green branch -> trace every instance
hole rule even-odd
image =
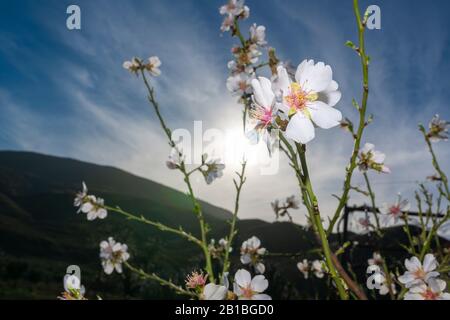
[[[170,280],[166,280],[160,277],[154,273],[150,274],[147,273],[140,269],[133,266],[127,262],[123,263],[133,272],[140,276],[141,278],[158,282],[160,285],[168,287],[172,289],[178,294],[189,296],[193,298],[197,298],[198,296],[193,292],[183,289],[182,287],[175,284]]]
[[[354,144],[352,153],[349,164],[346,169],[347,172],[345,177],[342,196],[339,197],[340,201],[328,228],[327,233],[328,235],[332,233],[335,225],[339,218],[342,210],[344,207],[348,199],[348,195],[351,188],[351,179],[354,171],[357,166],[357,159],[363,133],[364,129],[367,125],[366,118],[367,103],[369,94],[369,58],[366,54],[365,49],[365,22],[361,20],[361,16],[360,14],[358,0],[354,0],[353,5],[358,29],[359,47],[355,47],[354,49],[360,57],[363,79],[363,94],[361,106],[358,106],[355,101],[355,105],[358,107],[359,115],[359,121],[358,128],[354,137]]]
[[[235,206],[230,226],[230,230],[229,234],[227,238],[227,243],[225,247],[225,251],[224,255],[222,275],[228,272],[230,266],[229,257],[230,249],[232,245],[232,242],[237,232],[235,229],[236,225],[237,218],[239,210],[239,202],[240,198],[241,190],[246,180],[245,176],[246,160],[242,164],[242,168],[240,173],[236,172],[239,178],[239,184],[233,179],[236,190]]]

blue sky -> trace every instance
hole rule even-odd
[[[145,92],[140,82],[121,68],[122,62],[134,56],[158,55],[162,61],[162,75],[154,84],[164,113],[172,128],[192,129],[194,120],[202,120],[204,128],[238,128],[241,122],[240,106],[226,90],[227,62],[231,59],[230,48],[236,42],[229,35],[220,33],[221,17],[217,11],[223,1],[200,0],[146,1],[19,1],[0,2],[0,149],[30,150],[115,166],[184,191],[179,174],[165,169],[164,163],[169,150],[156,120],[145,100]],[[369,110],[375,117],[375,123],[368,128],[365,141],[372,142],[387,155],[387,163],[394,172],[389,176],[373,174],[372,178],[378,201],[392,201],[398,191],[410,198],[416,182],[433,173],[428,154],[416,128],[418,122],[426,123],[436,113],[450,120],[449,102],[450,98],[450,21],[447,16],[450,9],[449,1],[397,1],[361,1],[361,8],[374,4],[381,6],[382,30],[367,31],[367,50],[371,58]],[[361,98],[361,81],[359,60],[351,50],[344,46],[346,40],[357,40],[351,1],[303,1],[247,0],[252,15],[243,25],[244,30],[253,22],[266,25],[269,45],[276,48],[280,58],[296,64],[307,58],[324,61],[333,67],[334,78],[339,82],[343,97],[337,107],[352,120],[357,116],[351,105],[351,98]],[[335,202],[330,194],[339,192],[351,149],[351,139],[338,128],[320,132],[310,146],[309,160],[314,181],[324,213],[331,212]],[[272,220],[270,201],[297,193],[296,183],[287,164],[283,164],[277,176],[259,176],[257,168],[249,168],[249,180],[243,195],[242,216]],[[235,168],[230,167],[223,178],[212,186],[206,187],[199,177],[194,183],[202,198],[220,206],[231,208],[233,199],[232,175]],[[79,4],[82,12],[82,31],[68,31],[65,25],[66,9],[69,4]],[[444,168],[448,171],[450,167],[448,144],[444,142],[436,146]],[[365,200],[356,195],[350,201],[360,204]],[[360,175],[355,174],[354,186],[362,183]],[[304,221],[301,209],[296,215],[298,221]]]

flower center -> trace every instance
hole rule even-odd
[[[241,81],[240,80],[239,85],[240,90],[245,91],[247,89],[248,85],[246,81]]]
[[[421,268],[418,269],[418,270],[414,272],[414,276],[419,279],[424,279],[426,275],[425,271]]]
[[[296,112],[301,111],[308,115],[308,112],[306,108],[307,103],[315,101],[318,99],[318,94],[314,92],[306,92],[297,82],[293,82],[290,86],[290,91],[288,95],[284,97],[287,104],[290,108],[289,115],[295,114]]]
[[[428,289],[423,293],[422,294],[423,298],[424,296],[424,300],[437,300],[438,296],[439,298],[439,293],[436,293],[431,290],[432,289]]]
[[[399,215],[401,212],[400,207],[398,206],[391,206],[389,210],[392,215]]]
[[[247,287],[242,288],[242,296],[248,299],[251,299],[253,297],[254,293],[254,292],[251,288],[249,284]]]
[[[259,106],[255,106],[254,108],[250,109],[249,113],[252,118],[259,120],[261,124],[265,127],[269,125],[272,121],[273,117],[273,112],[272,108],[267,109]]]

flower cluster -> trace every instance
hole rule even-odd
[[[277,199],[271,203],[272,208],[276,216],[276,219],[280,219],[278,218],[283,217],[286,215],[288,216],[291,222],[292,222],[292,218],[288,211],[288,209],[298,209],[299,207],[299,200],[293,195],[291,196],[286,198],[285,202],[283,203],[282,203]]]
[[[263,77],[252,80],[253,95],[249,113],[250,119],[257,123],[247,135],[254,142],[258,142],[262,137],[267,144],[270,152],[273,144],[273,129],[281,129],[287,137],[299,143],[306,144],[315,137],[315,130],[314,125],[324,129],[328,129],[339,125],[342,118],[341,112],[333,107],[339,102],[341,96],[337,82],[333,80],[331,67],[321,62],[315,64],[313,60],[304,60],[298,67],[295,73],[294,79],[291,79],[285,67],[280,65],[277,69],[277,75],[272,81]]]
[[[234,33],[236,32],[235,21],[238,19],[246,19],[249,17],[250,11],[249,7],[244,5],[244,0],[229,0],[225,5],[221,6],[219,10],[220,14],[225,16],[221,28],[222,33],[230,30]]]
[[[128,252],[127,253],[128,248],[126,244],[121,244],[120,242],[116,242],[112,237],[108,237],[108,241],[102,241],[100,244],[100,257],[103,268],[105,273],[109,275],[115,270],[119,273],[122,273],[122,263],[128,260],[130,256]]]
[[[129,61],[125,61],[123,64],[123,68],[124,68],[137,75],[139,71],[147,70],[152,76],[158,76],[162,73],[161,72],[159,68],[162,64],[160,60],[157,56],[153,56],[147,59],[149,60],[146,62],[136,57],[134,57]]]
[[[248,108],[251,102],[250,96],[253,92],[252,82],[256,77],[257,64],[262,53],[261,49],[267,45],[265,30],[267,29],[263,25],[252,24],[249,30],[249,36],[246,40],[239,29],[238,20],[248,18],[249,14],[249,8],[244,5],[244,0],[230,0],[228,3],[220,8],[220,13],[225,16],[221,29],[223,31],[231,31],[231,35],[239,38],[240,44],[232,47],[231,52],[235,58],[227,63],[230,75],[226,82],[227,89],[235,96],[239,97],[241,102]]]
[[[208,155],[206,153],[202,155],[202,164],[192,172],[197,170],[201,172],[207,184],[211,184],[214,180],[223,176],[223,170],[225,169],[225,165],[221,161],[220,159],[207,159]],[[185,158],[181,149],[177,147],[172,148],[168,158],[166,161],[166,165],[169,169],[173,170],[178,169],[184,170],[184,162]]]
[[[404,260],[407,271],[397,279],[410,290],[404,296],[404,300],[450,300],[450,294],[443,291],[446,289],[446,282],[437,278],[440,274],[436,271],[438,264],[433,254],[426,254],[422,263],[418,258],[414,256],[412,258]]]
[[[241,255],[240,259],[242,264],[246,265],[248,264],[254,267],[256,273],[263,274],[265,271],[265,266],[262,262],[262,257],[267,254],[267,250],[265,248],[261,247],[261,243],[260,239],[254,236],[247,240],[242,243],[240,251]]]
[[[429,132],[427,133],[427,137],[433,142],[437,142],[443,140],[445,141],[448,140],[448,127],[450,126],[450,122],[443,120],[440,119],[439,115],[435,115],[432,119],[429,124]]]
[[[378,172],[386,173],[390,173],[390,169],[384,165],[385,158],[385,154],[381,153],[381,152],[374,149],[374,145],[370,143],[366,143],[359,153],[359,159],[358,168],[363,172],[367,172],[370,168]]]
[[[212,257],[214,258],[218,258],[222,257],[225,252],[226,248],[227,248],[228,242],[226,239],[222,238],[216,243],[214,239],[211,239],[209,245],[208,244],[208,249],[211,254]],[[232,250],[232,247],[230,245],[229,252],[233,251]]]
[[[229,286],[228,273],[225,274],[223,278],[223,285],[209,283],[205,285],[206,279],[202,273],[193,272],[187,279],[186,284],[188,289],[194,289],[198,292],[200,292],[199,297],[202,300],[236,300],[234,299],[243,300],[271,300],[270,296],[263,293],[268,287],[269,284],[267,279],[262,275],[258,275],[252,278],[251,273],[244,269],[240,269],[235,273],[233,285],[233,291],[229,291]]]
[[[324,277],[325,273],[324,269],[324,265],[323,261],[317,260],[310,262],[306,259],[303,259],[303,261],[297,263],[297,267],[304,277],[304,279],[308,279],[309,275],[311,271],[316,277],[320,279]]]
[[[91,221],[97,219],[95,218],[103,219],[107,217],[107,211],[104,206],[104,199],[100,198],[93,195],[88,195],[88,190],[86,185],[83,181],[82,186],[82,191],[78,192],[74,200],[74,206],[78,208],[77,214],[81,212],[87,214],[87,220]]]

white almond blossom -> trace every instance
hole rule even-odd
[[[312,263],[312,270],[317,278],[323,278],[325,273],[324,272],[323,265],[323,261],[315,260]]]
[[[179,168],[183,160],[182,152],[180,151],[176,148],[172,148],[167,161],[166,160],[166,165],[169,169],[173,170]]]
[[[103,219],[107,217],[107,211],[104,207],[104,200],[101,198],[97,198],[94,196],[88,196],[91,200],[91,208],[87,213],[87,220],[91,221],[97,219],[95,218]]]
[[[286,206],[289,208],[294,209],[298,209],[300,204],[300,202],[298,198],[294,195],[293,195],[286,198]]]
[[[372,169],[378,172],[386,173],[390,173],[390,169],[384,165],[385,158],[386,158],[385,154],[381,153],[381,152],[374,149],[376,147],[370,143],[365,143],[359,154],[359,161],[358,165],[360,170],[367,173],[367,170]]]
[[[242,48],[238,46],[233,47],[231,51],[234,56],[235,56],[237,64],[241,65],[246,66],[257,63],[259,58],[262,54],[258,49],[258,45],[254,44],[252,44],[246,48]]]
[[[393,223],[397,223],[398,221],[402,216],[402,215],[410,209],[410,205],[407,199],[402,199],[401,195],[399,194],[395,203],[391,204],[383,203],[381,207],[380,208],[380,212],[383,214],[382,219],[384,225],[389,225]]]
[[[161,65],[162,64],[158,56],[153,56],[148,59],[148,63],[144,65],[146,69],[151,75],[156,76],[158,76],[162,73],[161,72],[159,68]]]
[[[371,265],[376,265],[380,266],[383,265],[384,261],[384,260],[380,253],[378,252],[373,252],[372,258],[368,259],[368,264]]]
[[[265,39],[265,30],[266,30],[265,26],[259,25],[261,26],[257,26],[255,22],[250,28],[250,40],[254,43],[260,46],[264,46],[268,43],[267,42]]]
[[[271,130],[276,118],[275,95],[272,89],[270,80],[264,77],[259,77],[259,79],[253,79],[251,83],[253,90],[253,102],[249,109],[249,118],[254,124],[254,128],[245,134],[252,144],[257,144],[261,139],[265,142],[270,153],[272,152],[275,146],[276,138],[276,131],[271,132]]]
[[[226,248],[228,244],[228,242],[226,239],[222,238],[216,243],[217,242],[213,239],[211,239],[209,245],[208,244],[208,249],[211,254],[212,257],[215,258],[221,258],[224,253],[226,252]],[[229,249],[229,252],[232,252],[232,247],[230,245]]]
[[[252,265],[257,273],[262,274],[265,272],[265,265],[261,262],[261,258],[267,253],[266,249],[261,247],[261,243],[260,239],[254,236],[247,240],[242,243],[241,248],[241,255],[240,260],[242,264],[246,265],[248,264]]]
[[[109,275],[115,270],[119,273],[122,273],[122,263],[128,260],[130,256],[128,252],[127,253],[128,248],[126,244],[121,244],[120,242],[116,242],[112,237],[108,237],[108,241],[102,241],[100,244],[100,256],[103,268],[105,273]]]
[[[407,270],[404,274],[397,279],[408,288],[427,282],[432,278],[435,278],[439,276],[439,272],[435,271],[437,267],[437,262],[433,254],[426,254],[424,258],[423,265],[418,258],[414,256],[409,259],[405,259],[405,266]]]
[[[332,79],[332,70],[330,66],[320,62],[314,65],[314,60],[304,60],[298,67],[295,74],[295,81],[291,81],[286,69],[280,65],[277,69],[278,76],[274,82],[274,85],[279,92],[280,97],[282,100],[280,109],[289,117],[289,122],[286,128],[286,136],[294,141],[305,144],[312,140],[315,136],[314,124],[323,129],[328,129],[339,125],[342,118],[341,112],[333,107],[338,103],[341,97],[341,93],[338,89],[338,83]]]
[[[236,272],[234,279],[234,292],[237,296],[239,300],[271,300],[271,296],[262,293],[268,288],[268,280],[262,275],[257,275],[252,279],[251,275],[246,269],[241,269]]]
[[[450,294],[445,292],[444,291],[446,287],[446,283],[444,280],[431,278],[427,283],[422,283],[418,285],[411,287],[404,297],[404,300],[450,300]]]
[[[304,277],[304,279],[308,279],[309,275],[309,272],[310,268],[309,263],[307,259],[303,259],[303,261],[297,263],[297,267],[303,275]]]
[[[221,15],[226,15],[237,16],[241,14],[244,10],[244,0],[229,0],[226,4],[220,7],[219,11]]]
[[[158,76],[162,73],[161,72],[159,68],[161,66],[161,62],[159,58],[157,56],[153,56],[149,58],[148,57],[148,61],[149,62],[145,63],[140,59],[134,56],[130,61],[125,61],[123,64],[123,68],[124,68],[137,75],[140,70],[146,70],[153,76]]]
[[[201,171],[204,177],[207,184],[211,184],[214,180],[223,176],[223,170],[225,169],[225,165],[221,163],[220,164],[220,159],[213,159],[215,160],[210,160],[203,165],[207,168],[202,168]]]
[[[238,96],[242,96],[246,93],[248,95],[252,93],[252,81],[254,77],[245,73],[238,73],[240,74],[231,75],[227,80],[226,84],[227,88],[233,95]]]
[[[141,68],[141,63],[139,59],[135,57],[133,57],[130,61],[126,61],[123,63],[123,67],[132,73],[138,74],[137,73]]]
[[[429,131],[427,135],[432,142],[444,141],[448,140],[448,127],[450,126],[450,122],[443,120],[440,119],[439,115],[435,115],[432,119],[429,124]]]
[[[88,195],[88,190],[86,185],[83,181],[82,186],[82,191],[78,192],[74,200],[74,206],[78,208],[77,213],[83,212],[87,214],[87,220],[91,221],[97,219],[95,218],[103,219],[107,217],[107,211],[104,206],[104,200],[93,195]]]
[[[244,0],[229,0],[227,3],[219,8],[220,15],[226,15],[221,26],[221,32],[229,31],[234,28],[234,21],[236,18],[247,19],[250,13],[250,9],[244,5]]]

